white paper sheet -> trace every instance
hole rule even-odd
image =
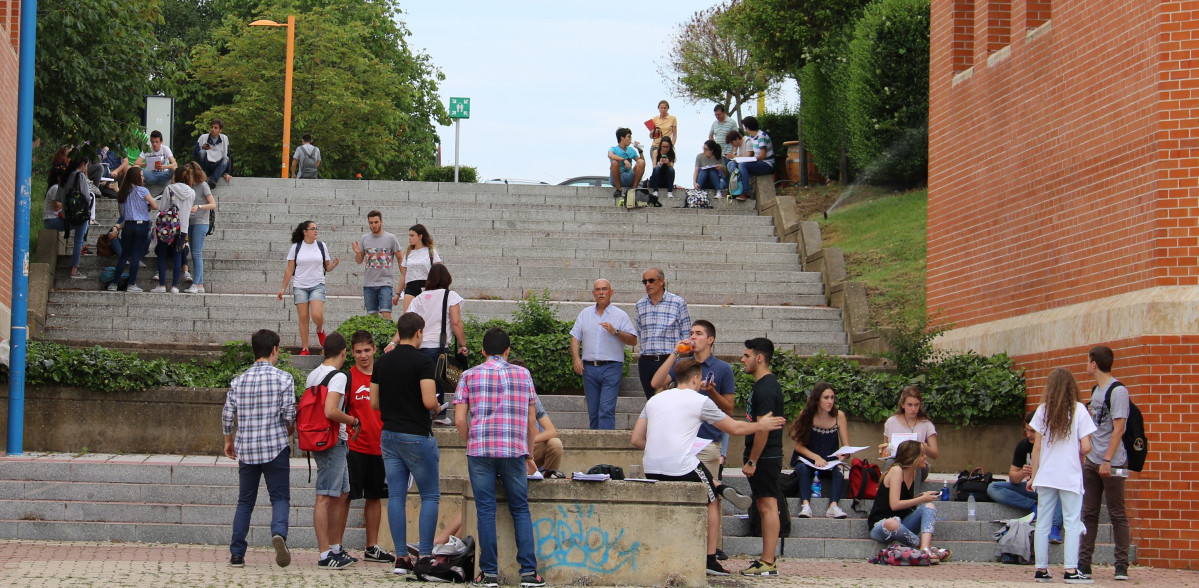
[[[544,476],[541,471],[537,471],[532,474],[527,474],[527,480],[543,480]]]
[[[811,467],[822,471],[826,471],[834,468],[843,463],[839,460],[834,459],[826,462],[826,466],[822,468],[817,466],[812,462],[800,455],[799,461]]]
[[[913,432],[911,433],[893,433],[890,440],[889,451],[891,457],[895,456],[898,446],[905,441],[913,441],[917,440],[917,434]]]
[[[581,472],[574,472],[571,479],[578,481],[584,481],[601,482],[610,480],[610,474],[589,474]]]
[[[713,441],[708,439],[703,439],[697,438],[693,444],[688,455],[695,456]]]
[[[757,160],[757,158],[753,156],[744,156],[742,157],[738,157],[734,158],[734,161],[740,163],[752,162]]]
[[[848,454],[852,454],[863,450],[868,448],[868,446],[850,446],[846,445],[848,446],[843,446],[827,457],[835,457],[839,455]]]

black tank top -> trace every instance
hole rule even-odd
[[[868,528],[872,529],[878,521],[894,517],[902,518],[913,512],[915,507],[909,507],[898,511],[891,508],[890,493],[885,477],[879,484],[875,500],[868,517]],[[901,485],[900,501],[913,498],[914,482],[910,485]]]

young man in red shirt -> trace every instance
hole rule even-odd
[[[351,336],[351,349],[355,362],[350,371],[350,388],[348,394],[348,403],[351,413],[359,417],[361,421],[361,431],[357,437],[349,441],[347,458],[350,482],[350,500],[365,499],[364,516],[366,536],[365,560],[369,562],[395,563],[395,556],[378,546],[378,534],[381,518],[381,499],[387,496],[386,476],[380,445],[382,422],[379,411],[370,409],[370,383],[375,361],[376,348],[371,333],[360,329]]]

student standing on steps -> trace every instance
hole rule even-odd
[[[663,270],[653,266],[643,273],[642,283],[647,294],[636,303],[636,322],[640,353],[638,360],[638,371],[643,390],[647,399],[653,396],[655,389],[652,385],[653,378],[660,366],[675,349],[676,341],[690,337],[691,320],[685,299],[666,290],[666,282]]]
[[[341,543],[348,517],[350,484],[347,466],[347,440],[357,437],[361,429],[361,420],[346,413],[346,393],[349,378],[343,373],[337,373],[329,380],[324,410],[329,421],[339,429],[337,443],[327,450],[311,452],[317,467],[316,494],[313,518],[313,524],[320,554],[317,567],[330,570],[344,568],[358,561],[342,549]],[[346,341],[342,334],[336,332],[328,336],[323,348],[324,362],[309,374],[306,381],[306,388],[317,386],[332,372],[339,371],[346,360]]]
[[[381,500],[388,496],[385,465],[381,453],[381,438],[382,422],[380,411],[372,408],[371,393],[371,380],[375,363],[376,347],[371,333],[365,330],[359,330],[351,335],[350,348],[355,363],[349,370],[350,386],[347,396],[347,403],[350,413],[358,417],[361,423],[361,429],[357,437],[348,441],[347,462],[350,486],[350,501],[361,499],[365,501],[363,512],[366,540],[364,559],[369,562],[394,563],[396,558],[378,545],[378,535],[381,519]]]
[[[785,500],[780,491],[778,482],[783,456],[782,444],[783,432],[779,429],[758,432],[746,437],[742,472],[748,477],[755,505],[761,518],[762,553],[759,560],[754,561],[740,574],[748,576],[779,576],[775,561],[780,525],[778,500]],[[741,361],[745,372],[753,376],[754,382],[750,396],[746,404],[746,418],[750,423],[770,414],[785,414],[782,390],[777,378],[769,371],[774,349],[773,342],[765,338],[754,338],[746,341]]]
[[[378,314],[391,321],[393,302],[393,263],[398,257],[402,246],[394,234],[384,231],[381,212],[373,210],[368,213],[368,225],[371,232],[363,234],[359,241],[354,242],[352,246],[357,264],[366,263],[363,288],[365,309],[368,314]]]
[[[1028,511],[1037,512],[1037,493],[1026,490],[1026,482],[1031,478],[1033,445],[1036,433],[1031,424],[1035,411],[1026,412],[1024,434],[1015,449],[1009,471],[1009,481],[993,481],[987,488],[987,495],[995,502]],[[1058,544],[1062,543],[1062,533],[1063,517],[1060,502],[1051,515],[1053,522],[1049,537],[1050,543]]]
[[[1079,391],[1073,376],[1067,369],[1056,368],[1047,377],[1044,402],[1036,410],[1030,426],[1036,431],[1033,443],[1032,474],[1026,483],[1027,490],[1036,492],[1039,512],[1051,512],[1061,504],[1064,526],[1064,563],[1066,583],[1088,584],[1093,582],[1089,575],[1078,569],[1079,539],[1082,528],[1079,520],[1083,497],[1083,474],[1080,457],[1092,451],[1089,436],[1097,430],[1085,407],[1078,401]],[[1036,570],[1034,576],[1035,582],[1052,582],[1053,578],[1048,571],[1050,534],[1052,517],[1046,516],[1037,519],[1034,543]]]
[[[1126,466],[1127,456],[1122,440],[1129,414],[1129,390],[1111,376],[1114,354],[1109,347],[1101,345],[1090,349],[1088,356],[1087,372],[1095,380],[1089,403],[1089,411],[1097,430],[1091,435],[1092,447],[1083,464],[1083,479],[1085,490],[1082,511],[1083,526],[1087,529],[1097,528],[1101,504],[1105,502],[1112,527],[1115,563],[1114,580],[1128,580],[1130,533],[1124,502],[1125,477],[1113,474],[1112,469]],[[1079,570],[1089,576],[1097,533],[1088,533],[1083,536],[1079,552]],[[1110,392],[1110,410],[1106,400]]]
[[[275,367],[279,354],[279,334],[264,328],[254,333],[250,340],[256,363],[232,381],[222,412],[222,426],[224,437],[223,455],[238,462],[238,499],[230,545],[230,566],[243,568],[251,517],[258,494],[260,477],[265,480],[273,512],[270,525],[277,566],[284,567],[290,564],[291,556],[286,544],[290,506],[290,435],[294,430],[296,419],[296,402],[292,375]]]
[[[408,232],[409,245],[401,262],[401,276],[400,281],[405,285],[402,292],[403,300],[402,310],[406,312],[413,299],[423,291],[429,272],[433,265],[443,261],[435,250],[433,237],[422,223],[411,226]],[[401,294],[395,294],[393,298],[393,305],[399,303]]]
[[[596,302],[595,306],[584,308],[579,314],[571,330],[570,349],[575,373],[582,376],[590,426],[594,430],[615,430],[615,412],[623,369],[624,347],[637,345],[636,330],[626,312],[610,304],[614,291],[609,281],[602,278],[594,282],[592,294]]]
[[[302,145],[296,148],[293,158],[292,166],[293,172],[293,177],[305,179],[314,179],[318,178],[318,168],[321,162],[321,156],[319,148],[312,144],[312,135],[305,133],[302,137]]]
[[[323,242],[317,241],[318,229],[315,221],[302,221],[294,230],[291,237],[292,246],[288,248],[287,265],[282,287],[277,294],[277,299],[282,300],[288,283],[292,281],[292,293],[298,316],[301,347],[300,355],[309,355],[309,316],[317,328],[318,342],[323,346],[327,339],[323,328],[324,322],[324,302],[326,298],[325,273],[336,268],[339,263],[339,258],[331,258],[327,247]]]

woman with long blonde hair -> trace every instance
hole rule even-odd
[[[876,497],[868,517],[871,538],[885,544],[897,542],[909,547],[920,548],[929,558],[931,564],[947,561],[952,553],[948,550],[931,547],[931,541],[936,525],[936,513],[934,501],[938,500],[939,491],[915,492],[918,470],[926,465],[925,449],[921,443],[909,440],[900,443],[893,458],[894,464],[884,474],[879,484]]]
[[[1082,505],[1083,485],[1081,458],[1091,451],[1090,435],[1096,428],[1086,407],[1079,402],[1079,390],[1073,375],[1066,369],[1056,368],[1047,377],[1044,403],[1037,408],[1031,424],[1036,433],[1033,443],[1032,474],[1026,484],[1028,490],[1037,494],[1039,513],[1053,513],[1060,501],[1062,505],[1065,579],[1066,583],[1093,583],[1092,578],[1077,569],[1079,546],[1082,529],[1080,519]],[[1048,570],[1049,546],[1052,517],[1046,516],[1037,518],[1034,545],[1036,567],[1035,582],[1053,582]]]

